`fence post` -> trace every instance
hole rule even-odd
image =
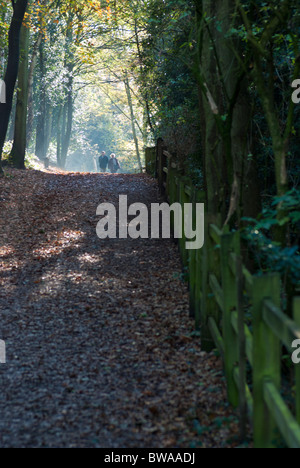
[[[195,326],[196,330],[200,331],[201,313],[202,289],[203,272],[202,268],[202,264],[203,248],[198,250],[194,254],[195,258],[194,259],[195,264],[194,265],[194,273],[195,277],[194,282],[194,308]],[[205,203],[205,193],[196,189],[194,191],[194,196],[195,204],[200,203]]]
[[[154,147],[152,148],[148,147],[145,149],[146,169],[147,174],[148,174],[154,177],[155,175],[156,155],[156,148]]]
[[[300,424],[300,364],[295,364],[295,369],[296,391],[296,415],[299,426]],[[300,326],[300,297],[296,297],[294,298],[293,309],[293,313],[294,319],[298,326]]]
[[[202,308],[202,281],[203,277],[202,268],[202,258],[203,254],[202,249],[201,250],[197,250],[196,255],[196,263],[195,270],[196,268],[195,277],[195,324],[196,330],[200,330],[201,320],[202,322],[202,316],[201,312]]]
[[[164,142],[162,138],[159,138],[157,142],[157,172],[159,185],[160,193],[164,195],[165,191],[164,182],[166,181],[166,177],[164,171],[164,167],[168,166],[167,165],[167,158],[164,154],[165,148]]]
[[[178,173],[176,169],[172,167],[172,164],[169,164],[168,174],[167,183],[167,193],[170,206],[171,205],[176,202],[178,201],[177,198],[177,192],[176,177],[178,177]]]
[[[183,265],[185,269],[188,267],[189,263],[189,251],[185,249],[186,240],[185,233],[184,212],[184,205],[185,203],[189,203],[189,196],[186,194],[185,189],[186,185],[190,182],[186,177],[182,177],[180,178],[179,187],[179,203],[181,204],[183,217],[182,215],[182,237],[179,241],[180,250],[182,259]]]
[[[241,441],[244,441],[246,437],[247,427],[247,411],[246,388],[246,346],[245,325],[244,302],[244,282],[242,258],[239,254],[236,260],[236,274],[237,296],[238,325],[238,336],[239,358],[239,386],[238,390],[239,398],[240,422],[240,433]]]
[[[211,290],[209,284],[209,278],[210,274],[214,274],[219,280],[220,272],[220,266],[219,251],[216,250],[215,245],[209,234],[209,225],[216,220],[207,213],[205,213],[205,243],[203,248],[202,263],[202,288],[201,311],[201,342],[203,350],[209,352],[215,349],[215,344],[210,332],[208,323],[210,316],[214,318],[218,327],[219,325],[221,314],[218,305],[215,300],[214,295]]]
[[[191,250],[189,256],[189,286],[190,308],[190,317],[195,319],[195,306],[196,278],[196,258],[197,250]],[[196,222],[196,189],[193,187],[192,189],[190,202],[193,206],[192,215],[193,229]]]
[[[173,203],[179,203],[180,201],[180,185],[181,175],[180,171],[176,170],[174,173],[174,183],[173,196],[172,194],[173,199]],[[174,229],[175,231],[175,218],[173,223]]]
[[[173,170],[171,166],[171,162],[169,159],[168,164],[168,173],[166,179],[166,198],[170,205],[172,204],[170,197],[171,196],[172,186],[174,184],[173,175],[174,175]]]
[[[225,371],[227,383],[227,389],[229,402],[235,407],[237,407],[239,403],[239,399],[238,390],[234,378],[234,369],[239,361],[239,349],[238,338],[234,329],[233,328],[231,319],[233,310],[237,310],[237,287],[236,278],[232,273],[229,266],[229,257],[232,252],[240,256],[240,237],[239,232],[234,232],[236,233],[224,234],[221,238],[221,261],[222,283],[224,307],[223,320],[223,334],[225,353]]]
[[[275,446],[274,439],[276,436],[276,424],[266,405],[264,398],[264,382],[268,377],[279,390],[280,382],[281,353],[280,341],[266,324],[263,318],[263,303],[266,298],[271,298],[273,303],[280,308],[280,295],[281,283],[279,274],[271,274],[260,277],[253,277],[253,289],[252,293],[253,315],[253,391],[254,413],[254,444],[255,448],[270,448]]]

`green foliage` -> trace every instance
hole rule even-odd
[[[5,57],[6,58],[8,50],[8,45],[7,40],[9,27],[11,16],[11,12],[8,7],[7,3],[2,2],[1,4],[0,11],[0,79],[3,79],[5,71],[3,66],[4,62]]]
[[[32,153],[28,151],[26,153],[25,165],[26,169],[31,169],[40,170],[42,166],[41,163],[36,156]],[[7,141],[4,146],[2,157],[3,164],[8,166],[11,165],[10,156],[13,145],[13,141]]]
[[[41,163],[34,153],[27,152],[26,154],[25,161],[25,165],[26,169],[30,169],[39,170],[43,167]]]
[[[293,189],[281,197],[274,198],[270,207],[264,210],[258,220],[248,218],[244,218],[245,222],[250,224],[243,229],[243,237],[247,242],[253,253],[257,266],[262,271],[270,270],[281,273],[283,277],[288,278],[292,284],[297,285],[300,280],[300,258],[299,243],[300,221],[300,190]],[[284,246],[273,241],[272,236],[274,229],[285,226],[288,227],[290,245]],[[280,203],[281,209],[285,214],[285,217],[279,218],[276,208]]]
[[[131,123],[130,119],[120,112],[121,107],[125,114],[129,114],[129,110],[127,107],[125,88],[122,82],[108,88],[102,86],[97,86],[97,82],[92,86],[86,87],[81,90],[75,103],[74,122],[74,128],[70,154],[68,161],[68,167],[72,169],[73,152],[80,150],[83,154],[88,150],[96,156],[100,155],[101,151],[105,151],[108,155],[113,152],[117,155],[122,167],[122,172],[134,172],[138,168],[134,146]],[[85,166],[85,170],[91,170],[91,160]],[[119,104],[116,108],[115,102]],[[139,145],[143,146],[141,140]],[[138,115],[138,109],[136,111]]]
[[[12,148],[13,142],[11,141],[7,141],[4,146],[3,150],[2,159],[5,165],[5,162],[8,163],[10,155]]]
[[[183,166],[189,154],[199,153],[199,123],[198,94],[196,82],[192,72],[193,58],[190,52],[194,39],[194,5],[192,1],[171,1],[153,0],[147,4],[146,8],[141,8],[139,20],[139,27],[144,29],[139,56],[139,71],[138,82],[141,94],[148,103],[150,110],[152,124],[155,138],[162,137],[171,152],[176,153]]]

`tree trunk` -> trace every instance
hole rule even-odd
[[[71,138],[73,122],[73,78],[71,73],[68,86],[68,93],[67,100],[64,107],[63,114],[62,138],[61,151],[61,160],[60,166],[63,170],[66,164],[69,147]]]
[[[45,95],[44,91],[42,91],[40,97],[40,102],[36,131],[36,142],[35,153],[38,158],[42,161],[44,160],[46,156],[45,147],[45,137],[46,115],[46,110]]]
[[[224,43],[218,43],[218,38],[215,30],[205,23],[205,18],[202,13],[203,10],[211,17],[220,18],[220,11],[222,7],[221,1],[213,2],[206,0],[196,0],[197,14],[197,28],[199,32],[198,53],[196,77],[201,91],[200,100],[200,112],[203,117],[202,124],[202,141],[204,145],[204,159],[203,164],[207,198],[207,207],[209,214],[215,218],[211,220],[219,225],[225,221],[227,208],[226,201],[228,199],[233,178],[232,162],[228,140],[228,131],[225,136],[224,125],[221,118],[225,113],[224,105],[225,103],[224,97],[225,91],[221,81],[215,77],[218,70],[220,55],[220,48],[224,47]]]
[[[16,90],[15,90],[13,98],[11,115],[10,116],[9,124],[7,133],[6,138],[9,141],[13,141],[14,135],[15,124],[16,114],[16,108],[17,94]]]
[[[46,107],[46,111],[45,130],[45,146],[44,144],[45,150],[44,148],[45,153],[45,157],[46,159],[48,154],[50,143],[51,143],[52,131],[53,113],[53,109],[51,105],[52,104],[47,104]]]
[[[61,159],[61,155],[62,137],[62,118],[63,108],[61,105],[59,108],[57,120],[57,163],[60,168],[62,163]]]
[[[14,167],[21,169],[25,169],[26,138],[27,134],[26,130],[28,97],[28,60],[29,46],[30,30],[28,26],[23,25],[21,31],[20,39],[21,51],[21,57],[18,78],[18,84],[17,101],[15,127],[14,141],[10,159]]]
[[[224,38],[224,32],[229,31],[235,24],[233,23],[235,4],[234,0],[217,0],[213,2],[206,0],[195,0],[197,11],[198,49],[198,56],[196,66],[196,75],[200,91],[200,107],[202,140],[204,160],[203,164],[207,197],[207,205],[210,215],[214,218],[216,223],[229,223],[233,216],[234,225],[239,224],[244,213],[243,201],[247,193],[246,187],[250,186],[255,189],[255,197],[259,193],[257,184],[253,184],[247,178],[249,174],[253,175],[256,168],[255,161],[249,161],[248,129],[251,118],[251,107],[249,107],[248,84],[245,71],[236,57],[242,55],[239,39]],[[215,22],[207,22],[204,12],[211,18],[216,18]],[[256,210],[259,204],[255,203]],[[232,52],[235,49],[236,55]]]
[[[33,96],[33,91],[34,73],[36,66],[38,56],[38,52],[40,47],[43,35],[43,32],[40,32],[38,37],[34,45],[29,69],[28,84],[28,108],[27,131],[27,146],[29,147],[32,138],[33,128],[34,117]]]
[[[12,107],[13,96],[18,73],[20,45],[20,32],[27,6],[29,0],[19,0],[15,3],[13,3],[13,15],[9,32],[9,48],[7,68],[4,80],[6,85],[6,103],[0,103],[0,174],[3,174],[1,163],[2,154],[9,122],[10,115]]]
[[[37,119],[36,136],[35,154],[42,162],[46,157],[46,144],[45,146],[46,140],[46,90],[45,85],[46,84],[42,83],[42,88],[39,93],[39,107]],[[45,60],[43,46],[43,41],[40,45],[39,64],[42,77],[44,76],[45,70]]]
[[[155,129],[151,119],[151,115],[149,101],[147,87],[147,83],[145,83],[144,87],[144,91],[143,95],[145,103],[145,114],[147,118],[146,120],[145,131],[146,136],[147,134],[147,126],[149,125],[151,131],[154,137],[155,133]],[[135,17],[135,36],[138,54],[139,59],[140,63],[140,74],[142,78],[143,76],[143,67],[142,65],[143,61],[142,57],[141,46],[139,36],[137,19]]]
[[[65,61],[64,65],[68,73],[68,80],[67,91],[64,103],[62,122],[61,152],[60,159],[60,166],[63,170],[66,164],[69,147],[72,133],[73,121],[73,84],[74,80],[73,76],[74,64],[74,56],[72,51],[73,33],[72,25],[73,17],[73,13],[70,11],[68,19],[66,34],[65,57]]]
[[[294,105],[290,99],[288,109],[286,122],[283,126],[281,112],[276,105],[276,90],[274,77],[275,69],[275,65],[273,53],[274,43],[274,38],[282,26],[287,27],[292,9],[290,0],[285,0],[278,3],[278,8],[270,18],[269,23],[265,26],[264,31],[261,36],[254,37],[251,22],[246,12],[239,1],[238,3],[240,15],[248,34],[249,45],[252,49],[254,66],[253,70],[255,83],[262,105],[263,110],[271,137],[275,164],[275,172],[277,195],[282,197],[288,190],[288,183],[287,160],[289,139],[293,128],[294,116]],[[286,225],[277,227],[275,235],[275,240],[283,245],[286,241]],[[286,215],[282,207],[282,203],[277,206],[277,217],[280,222]],[[297,78],[300,70],[300,61],[297,60],[294,69],[294,77]]]
[[[129,81],[127,73],[126,72],[126,77],[124,81],[128,100],[128,104],[130,108],[133,136],[136,149],[136,153],[139,166],[140,172],[143,172],[143,168],[142,164],[139,150],[139,146],[137,136],[135,125],[135,118],[134,113],[132,100],[130,88]]]

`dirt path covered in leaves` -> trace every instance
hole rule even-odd
[[[96,234],[96,207],[103,202],[117,203],[119,194],[127,194],[130,202],[152,203],[158,201],[156,182],[144,175],[104,175],[10,170],[7,177],[0,179],[0,338],[6,341],[7,365],[0,365],[0,447],[100,447],[104,448],[231,447],[236,445],[237,423],[226,401],[225,387],[220,360],[213,355],[201,351],[198,337],[193,334],[193,323],[188,317],[188,290],[181,278],[181,266],[176,246],[171,241],[131,240],[99,240]]]

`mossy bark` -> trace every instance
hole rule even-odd
[[[20,38],[21,56],[18,77],[18,85],[17,100],[15,124],[14,141],[10,157],[11,162],[13,166],[19,169],[24,169],[25,167],[26,139],[27,141],[27,118],[28,96],[28,74],[29,60],[28,61],[30,29],[27,25],[23,25],[21,31]]]

